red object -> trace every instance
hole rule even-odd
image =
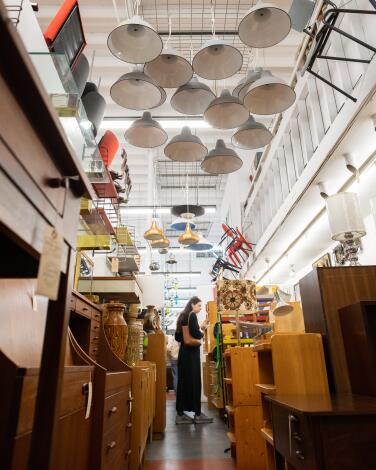
[[[235,229],[225,224],[222,224],[222,228],[224,232],[224,234],[221,240],[221,244],[228,236],[231,240],[225,250],[230,261],[235,267],[241,268],[242,264],[244,261],[242,254],[247,258],[249,257],[249,253],[253,250],[252,244],[248,242],[238,228]]]
[[[119,148],[119,141],[115,134],[111,130],[107,130],[101,139],[98,145],[102,158],[106,166],[109,167],[112,163]]]

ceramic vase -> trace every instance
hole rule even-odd
[[[133,304],[129,306],[129,310],[126,315],[128,326],[128,345],[126,353],[125,362],[130,366],[135,366],[139,360],[142,360],[142,355],[140,352],[140,343],[143,337],[143,331],[141,322],[137,321],[138,313],[138,305]]]
[[[125,305],[121,303],[114,303],[105,304],[105,308],[107,313],[107,317],[104,323],[104,329],[109,344],[112,350],[121,360],[125,360],[128,338],[128,326],[124,318]]]

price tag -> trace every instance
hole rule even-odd
[[[33,288],[32,295],[32,307],[33,311],[37,312],[37,300],[35,292],[35,291]]]
[[[87,385],[87,402],[85,415],[85,419],[88,419],[90,416],[91,409],[92,403],[93,390],[92,386],[92,382],[90,381]]]
[[[63,242],[62,238],[53,227],[49,226],[45,229],[43,248],[40,260],[38,272],[37,286],[36,293],[52,300],[57,300],[60,280],[60,271],[62,258]]]
[[[111,272],[116,273],[118,273],[119,269],[119,259],[115,257],[111,259]]]

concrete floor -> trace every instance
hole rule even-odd
[[[231,470],[236,469],[229,454],[223,451],[229,447],[229,442],[226,436],[227,428],[225,424],[218,416],[218,412],[215,410],[208,411],[205,403],[203,406],[203,412],[213,417],[215,422],[203,425],[175,425],[175,401],[167,399],[166,432],[163,440],[154,441],[147,446],[143,470]]]

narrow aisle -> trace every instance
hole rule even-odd
[[[203,412],[214,418],[214,422],[210,424],[198,425],[175,425],[175,400],[167,400],[166,430],[164,439],[157,441],[148,444],[145,456],[145,462],[143,470],[232,470],[236,469],[229,454],[223,451],[230,446],[226,436],[227,428],[224,422],[219,418],[216,410],[208,410],[206,405],[203,406]]]

